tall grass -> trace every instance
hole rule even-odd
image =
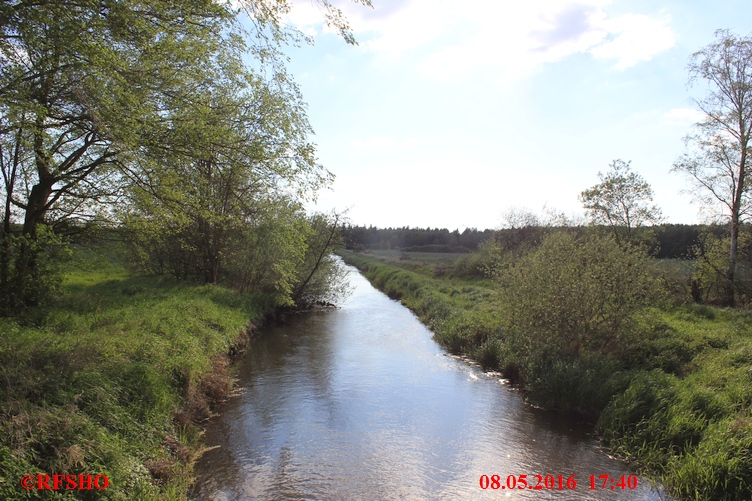
[[[29,312],[14,319],[0,319],[0,499],[70,498],[74,493],[25,491],[18,485],[22,475],[39,473],[106,474],[111,482],[105,491],[75,492],[75,499],[185,499],[193,458],[200,445],[196,423],[209,416],[211,404],[228,390],[226,356],[242,343],[250,323],[266,309],[263,298],[247,297],[217,286],[180,284],[154,278],[134,277],[105,259],[86,256],[66,277],[64,294],[53,307]]]

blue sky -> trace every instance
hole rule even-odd
[[[290,69],[306,100],[321,163],[337,177],[331,188],[320,193],[314,210],[348,209],[353,225],[496,228],[509,210],[525,208],[539,214],[550,208],[574,217],[583,215],[578,193],[598,182],[598,171],[605,172],[613,159],[632,160],[632,167],[651,184],[668,223],[694,223],[702,220],[690,195],[681,192],[689,185],[682,176],[668,171],[685,148],[682,139],[700,117],[690,98],[704,96],[703,85],[687,86],[687,57],[714,40],[714,31],[725,27],[742,36],[752,32],[752,6],[743,0],[687,1],[530,0],[514,2],[499,0],[373,0],[373,10],[344,0],[334,3],[346,13],[359,44],[351,47],[323,25],[321,14],[311,0],[297,0],[287,21],[315,38],[315,45],[289,49]]]

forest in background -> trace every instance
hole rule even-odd
[[[457,229],[451,231],[445,228],[379,228],[372,226],[342,225],[343,240],[347,249],[360,251],[368,249],[383,250],[401,250],[405,252],[467,252],[477,250],[479,245],[491,239],[510,242],[515,241],[520,245],[535,239],[535,234],[542,231],[537,225],[525,225],[519,228],[506,227],[498,230],[467,228],[461,232]],[[701,242],[700,235],[709,232],[721,238],[730,230],[722,225],[678,224],[664,224],[636,229],[638,238],[649,246],[649,253],[657,258],[680,259],[693,259],[701,250],[697,247]]]

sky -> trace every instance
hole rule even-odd
[[[630,160],[632,169],[644,177],[654,190],[654,199],[668,223],[694,223],[704,221],[682,175],[670,172],[673,163],[686,149],[683,139],[701,117],[692,99],[701,99],[706,91],[701,83],[688,86],[688,56],[715,40],[714,31],[724,28],[743,36],[752,33],[752,5],[746,0],[687,1],[551,0],[373,0],[373,9],[345,0],[333,2],[346,14],[359,45],[351,46],[326,26],[313,0],[296,0],[287,21],[315,39],[315,44],[288,48],[289,68],[307,103],[320,163],[337,177],[331,187],[320,192],[312,211],[346,210],[352,224],[386,227],[499,228],[510,211],[561,212],[574,219],[584,215],[578,194],[599,182],[598,172],[606,172],[614,159]]]

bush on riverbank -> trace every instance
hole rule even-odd
[[[661,481],[677,499],[738,501],[752,497],[752,316],[749,312],[688,304],[674,305],[655,302],[656,277],[647,271],[653,265],[642,256],[622,256],[612,249],[620,263],[611,263],[600,255],[589,256],[586,248],[577,249],[561,235],[534,252],[507,265],[500,283],[446,276],[438,278],[416,273],[360,255],[345,254],[346,261],[359,267],[374,284],[400,300],[434,330],[436,340],[453,352],[471,356],[488,368],[496,368],[522,386],[531,401],[546,408],[576,412],[597,422],[600,434],[616,453]],[[606,307],[632,311],[616,331],[597,328],[590,317],[577,324],[577,315],[598,316],[589,308],[600,300]],[[634,297],[618,300],[601,291],[593,296],[598,280],[607,288],[621,284]],[[566,288],[566,297],[557,297],[557,282],[571,280],[579,286]]]
[[[517,337],[536,351],[550,351],[559,355],[602,354],[618,354],[632,343],[635,335],[635,317],[638,311],[657,300],[660,295],[659,282],[649,268],[647,254],[638,247],[620,247],[612,238],[578,237],[565,233],[555,233],[546,238],[540,246],[529,253],[499,265],[493,274],[500,285],[502,314]]]
[[[111,482],[105,491],[75,493],[78,499],[184,499],[190,480],[192,460],[199,445],[197,422],[209,416],[211,400],[221,399],[229,388],[226,376],[226,356],[247,338],[246,328],[266,309],[261,298],[245,296],[218,286],[179,283],[155,278],[133,277],[102,259],[94,263],[89,259],[67,275],[63,295],[54,307],[34,310],[15,319],[0,319],[0,431],[0,499],[63,498],[71,494],[22,490],[19,484],[22,475],[39,473],[106,474]]]

